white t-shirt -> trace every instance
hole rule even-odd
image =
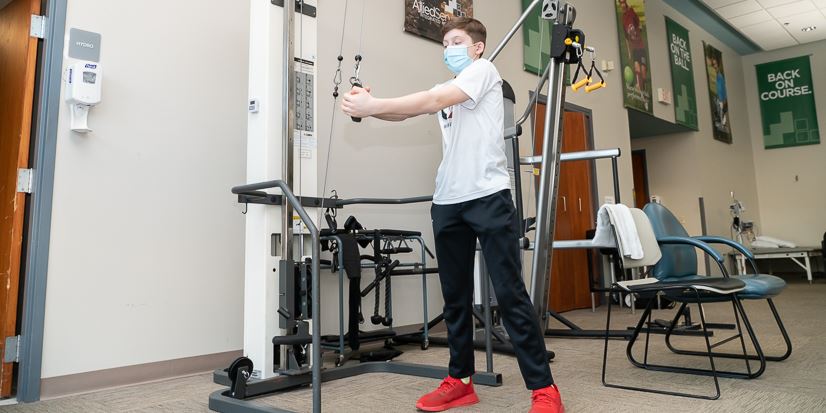
[[[449,107],[436,113],[441,129],[443,138],[443,159],[438,169],[433,204],[455,204],[487,196],[505,189],[510,189],[510,177],[507,171],[507,163],[504,138],[502,80],[495,66],[487,59],[478,59],[466,68],[455,78],[448,82],[435,86],[434,89],[452,84],[462,90],[470,99],[460,104]]]

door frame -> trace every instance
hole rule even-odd
[[[637,149],[632,151],[632,174],[634,173],[633,168],[633,158],[635,154],[642,156],[643,168],[642,175],[643,179],[644,191],[647,196],[648,201],[650,202],[650,191],[648,175],[647,158],[647,154],[645,149]],[[634,194],[634,200],[636,203],[636,194]],[[642,208],[642,206],[637,206],[638,208]]]
[[[28,221],[24,231],[24,247],[26,252],[22,275],[24,286],[20,324],[21,328],[16,398],[20,402],[32,402],[40,400],[45,309],[54,180],[57,130],[61,102],[63,54],[66,24],[66,13],[68,0],[44,0],[40,11],[47,19],[45,39],[39,44],[33,114],[32,141],[30,152],[30,166],[32,170],[33,189],[28,204]]]

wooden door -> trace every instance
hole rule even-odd
[[[649,202],[650,198],[648,183],[646,154],[645,150],[636,150],[632,152],[632,165],[634,186],[633,191],[635,206],[637,208],[642,208]]]
[[[576,161],[561,163],[554,240],[585,239],[585,232],[594,226],[594,216],[592,194],[592,161]],[[558,312],[590,307],[590,295],[587,251],[583,250],[556,250],[553,254],[553,259],[551,267],[552,275],[549,290],[549,309]],[[589,123],[584,113],[565,111],[564,117],[562,153],[591,150],[588,135]],[[541,153],[542,144],[542,133],[544,129],[544,116],[535,116],[535,153]],[[537,109],[537,113],[542,114],[545,108],[541,103]]]
[[[26,198],[24,193],[17,193],[17,169],[28,167],[33,97],[37,51],[37,39],[30,37],[31,14],[40,14],[40,0],[14,0],[0,10],[0,286],[4,287],[0,291],[0,354],[4,351],[5,338],[16,335],[16,329],[24,213]],[[13,364],[9,363],[0,366],[0,397],[11,397]]]

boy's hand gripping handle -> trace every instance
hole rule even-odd
[[[357,87],[361,88],[362,86],[361,82],[358,80],[352,80],[351,83],[352,87]],[[352,121],[358,123],[362,121],[362,118],[358,117],[351,117]]]

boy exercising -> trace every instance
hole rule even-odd
[[[518,241],[520,224],[511,198],[504,139],[502,80],[494,64],[481,57],[485,49],[486,30],[480,21],[470,18],[454,18],[443,28],[444,62],[456,78],[428,90],[396,98],[385,99],[373,97],[369,88],[354,87],[343,99],[341,107],[346,114],[355,117],[372,117],[395,122],[425,114],[436,114],[443,137],[443,159],[438,169],[431,213],[444,304],[444,318],[447,326],[450,355],[449,374],[437,389],[421,397],[415,406],[421,411],[438,411],[479,403],[470,378],[474,373],[473,271],[477,237],[481,245],[500,308],[504,325],[511,339],[526,387],[532,391],[532,413],[564,412],[561,397],[554,383],[547,360],[544,338],[521,276],[521,265]]]

